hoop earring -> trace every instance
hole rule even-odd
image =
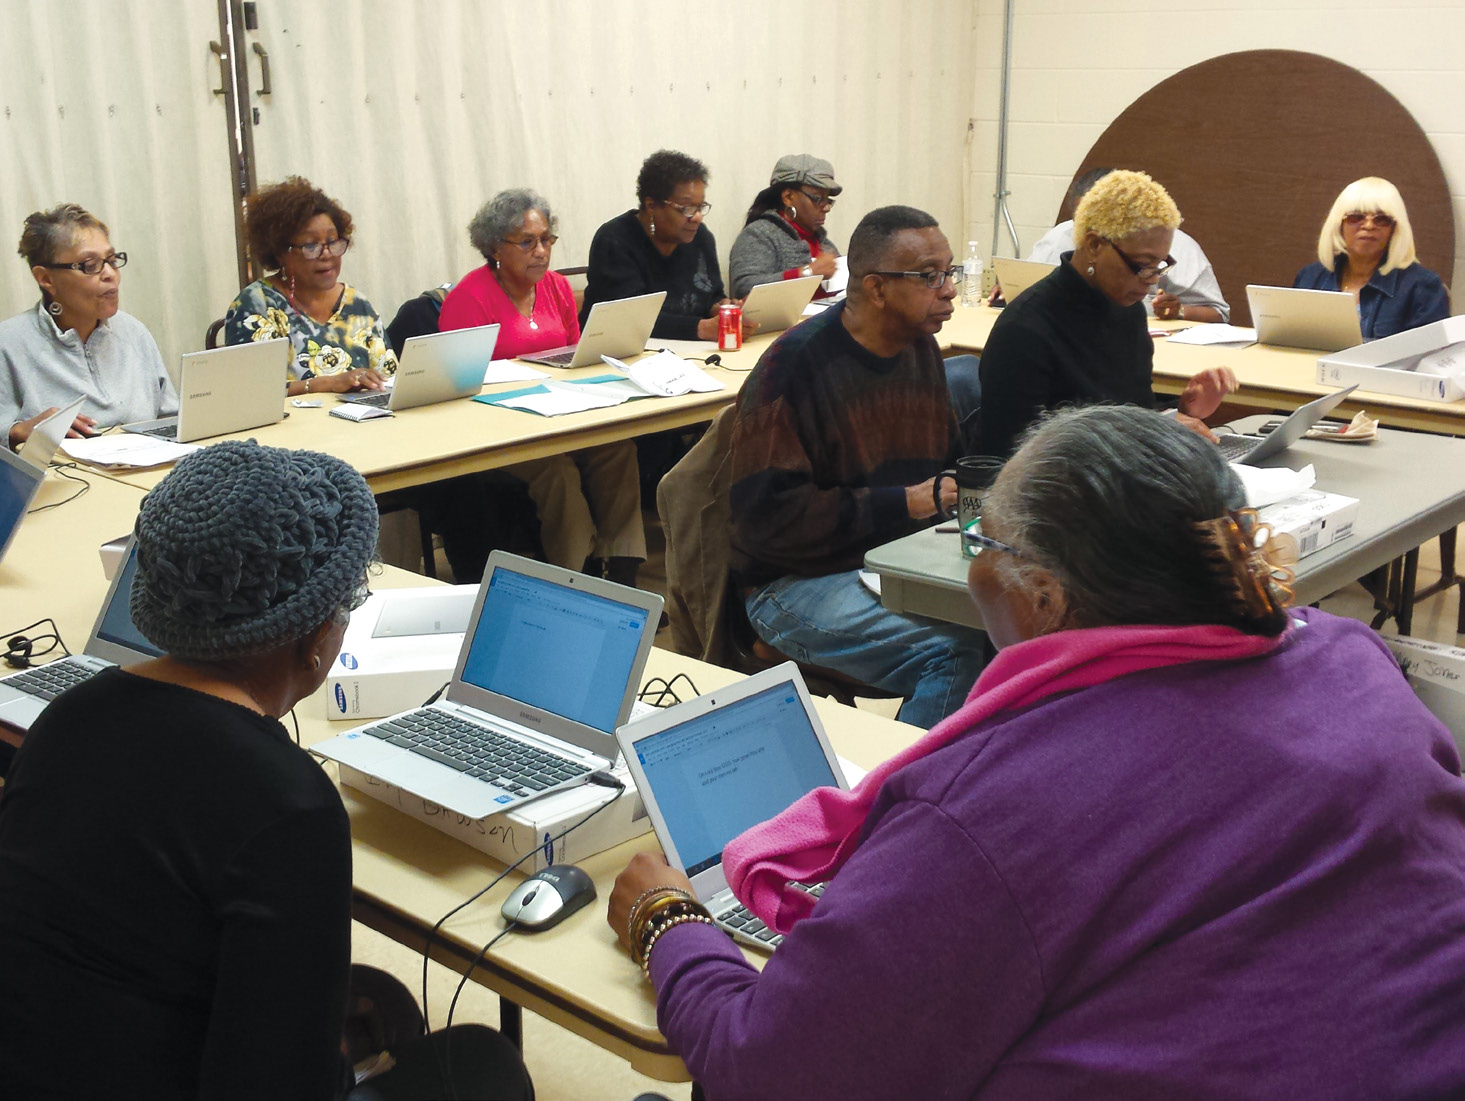
[[[792,204],[788,208],[788,217],[792,220],[796,219],[797,215],[796,209]]]
[[[321,658],[317,653],[312,656],[312,667],[313,671],[318,672],[321,667]]]
[[[63,308],[59,302],[53,300],[47,307],[48,312],[53,316],[59,317]]]

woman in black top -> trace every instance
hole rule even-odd
[[[1023,434],[1044,412],[1061,406],[1107,402],[1154,407],[1151,379],[1153,346],[1143,302],[1172,261],[1168,251],[1182,216],[1164,188],[1143,172],[1113,171],[1093,186],[1080,203],[1074,218],[1075,248],[1054,271],[1006,307],[994,326],[980,360],[982,452],[1006,459],[1016,448]],[[1194,376],[1179,400],[1179,419],[1205,436],[1212,435],[1202,422],[1237,385],[1230,368],[1211,368]]]

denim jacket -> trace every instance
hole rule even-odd
[[[1376,270],[1359,294],[1359,312],[1362,335],[1365,341],[1381,338],[1447,318],[1451,315],[1449,294],[1438,275],[1416,262],[1405,268],[1397,268],[1385,275]],[[1346,270],[1346,254],[1340,254],[1335,260],[1333,271],[1328,271],[1321,263],[1315,262],[1302,269],[1294,280],[1294,288],[1335,291],[1341,290],[1339,273]]]

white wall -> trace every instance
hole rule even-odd
[[[1381,84],[1409,110],[1434,144],[1452,194],[1456,227],[1455,271],[1465,273],[1465,48],[1465,3],[1421,0],[1384,4],[1354,0],[1231,0],[1221,7],[1212,0],[1016,0],[1013,33],[1013,70],[1010,90],[1008,168],[1009,205],[1025,252],[1051,224],[1076,166],[1105,129],[1139,95],[1180,70],[1215,56],[1251,49],[1292,49],[1320,54],[1356,68]],[[991,251],[999,109],[1003,6],[1001,0],[977,0],[977,51],[971,195],[972,231],[986,253]],[[1004,232],[997,254],[1011,255],[1011,241]]]

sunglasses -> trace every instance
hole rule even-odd
[[[1343,221],[1345,225],[1355,228],[1361,227],[1366,221],[1370,221],[1379,228],[1392,228],[1396,223],[1396,219],[1388,214],[1376,212],[1353,212],[1344,216]]]

